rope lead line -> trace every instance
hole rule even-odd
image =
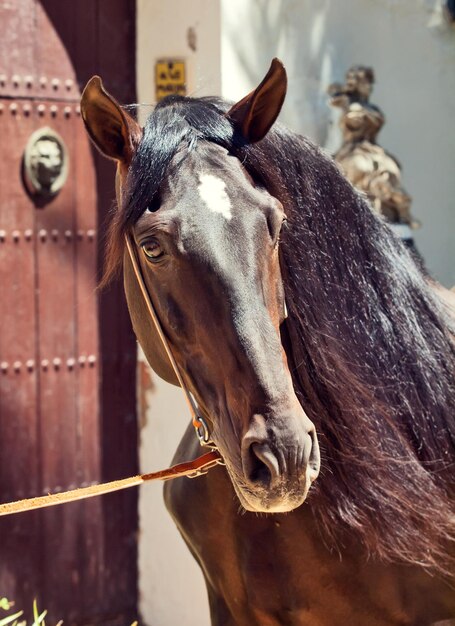
[[[140,485],[146,482],[156,480],[168,480],[185,476],[190,478],[194,478],[206,473],[211,468],[223,463],[220,453],[214,450],[198,457],[194,461],[181,463],[164,470],[142,475],[137,475],[132,477],[54,494],[12,502],[0,504],[0,516],[12,514],[66,503],[97,496]]]

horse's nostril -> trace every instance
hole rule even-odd
[[[269,487],[280,474],[278,462],[275,456],[270,449],[267,444],[263,444],[255,442],[249,448],[246,463],[245,472],[248,478],[252,483],[259,484],[265,487]]]

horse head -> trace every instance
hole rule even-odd
[[[286,218],[281,202],[249,174],[227,145],[233,141],[245,146],[263,139],[277,118],[286,92],[286,73],[280,62],[274,60],[265,78],[255,90],[224,113],[212,106],[201,111],[184,108],[191,99],[174,97],[159,105],[154,113],[163,117],[165,133],[152,122],[143,130],[104,89],[98,76],[91,79],[82,96],[82,115],[90,137],[105,156],[117,161],[117,200],[147,288],[182,377],[211,431],[211,437],[223,456],[234,487],[245,510],[269,512],[287,512],[301,505],[319,471],[319,449],[314,427],[296,396],[279,330],[286,317],[285,294],[280,268],[279,239]],[[177,385],[176,377],[149,317],[128,255],[123,258],[125,290],[134,330],[152,368],[167,381]],[[195,130],[190,116],[204,116],[206,109],[211,112],[206,120],[198,119],[196,125],[212,124],[214,140],[209,142]]]

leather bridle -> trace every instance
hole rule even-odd
[[[142,274],[141,268],[135,252],[135,243],[131,234],[125,234],[126,247],[133,269],[138,284],[144,299],[148,313],[153,322],[180,386],[184,393],[189,409],[195,431],[201,445],[216,449],[215,444],[211,441],[208,426],[205,420],[200,414],[196,403],[193,396],[187,387],[180,372],[154,307]]]
[[[126,232],[125,237],[126,248],[133,268],[134,274],[144,299],[149,314],[168,357],[180,386],[184,393],[187,402],[195,432],[201,446],[209,447],[218,454],[218,460],[217,464],[224,465],[224,462],[218,450],[216,445],[211,438],[209,429],[207,423],[198,410],[198,406],[192,394],[187,387],[182,376],[162,327],[143,277],[140,265],[135,252],[135,243],[131,234]]]
[[[138,284],[150,316],[187,401],[195,431],[201,446],[210,447],[210,451],[189,462],[180,463],[169,468],[152,473],[145,474],[110,482],[34,498],[30,498],[18,501],[0,504],[0,516],[36,509],[88,498],[139,485],[152,480],[168,480],[184,476],[193,478],[206,474],[209,469],[225,463],[211,438],[208,426],[204,418],[200,415],[196,401],[185,384],[154,307],[143,277],[139,262],[135,252],[135,244],[131,234],[127,233],[125,237],[126,247],[133,269]]]

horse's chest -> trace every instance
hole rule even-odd
[[[239,512],[239,505],[223,467],[212,471],[208,477],[191,481],[185,479],[166,485],[166,499],[167,505],[189,547],[202,566],[207,583],[214,625],[235,626],[340,626],[348,623],[354,625],[384,626],[411,624],[404,609],[395,584],[389,575],[384,582],[379,573],[360,572],[357,563],[341,562],[336,554],[330,554],[321,544],[320,538],[312,529],[308,507],[287,515],[260,516]]]
[[[184,478],[165,484],[166,505],[193,554],[201,565],[207,583],[213,626],[366,626],[384,626],[427,625],[455,615],[455,605],[452,590],[418,568],[401,568],[366,560],[353,536],[351,548],[347,548],[341,560],[338,552],[327,550],[317,529],[309,507],[305,504],[291,513],[283,515],[260,515],[242,512],[225,468],[215,468],[207,476],[192,480]],[[179,462],[200,454],[200,449],[189,427],[173,461]]]
[[[253,516],[239,512],[239,504],[229,482],[224,475],[225,469],[215,469],[209,477],[192,481],[178,481],[166,485],[166,503],[185,540],[193,553],[202,566],[208,587],[212,614],[213,624],[277,626],[284,623],[298,624],[306,622],[277,621],[277,616],[284,606],[289,604],[294,582],[286,578],[285,563],[286,559],[276,544],[275,532],[271,531],[269,518]]]

